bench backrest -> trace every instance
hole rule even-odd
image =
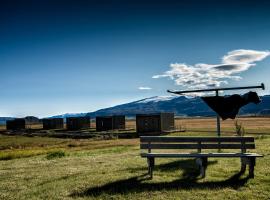
[[[255,149],[254,137],[190,137],[172,136],[174,137],[168,136],[141,136],[140,139],[141,145],[140,143],[140,148],[143,149],[147,149],[149,153],[150,153],[152,149],[197,149],[198,152],[201,152],[202,149],[241,149],[241,153],[245,153],[247,149]]]

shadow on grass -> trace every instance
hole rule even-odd
[[[195,163],[195,159],[184,159],[179,160],[163,164],[155,166],[154,171],[181,171],[179,170],[183,171],[182,178],[187,179],[198,179],[200,174],[199,171],[198,167]],[[217,161],[208,161],[208,166],[212,165],[217,163]]]
[[[92,187],[80,192],[75,192],[70,195],[71,197],[92,196],[97,197],[105,194],[112,195],[133,193],[166,190],[166,191],[184,189],[184,190],[199,189],[206,189],[229,188],[238,189],[246,184],[249,178],[250,177],[240,178],[242,174],[238,173],[234,175],[228,179],[223,181],[212,181],[198,182],[199,173],[196,169],[193,164],[194,160],[186,160],[182,161],[176,161],[166,164],[156,166],[155,170],[167,171],[179,169],[179,165],[184,171],[183,175],[180,179],[169,182],[161,182],[155,183],[147,181],[150,178],[146,175],[131,177],[131,178],[108,183],[102,186]],[[212,162],[213,165],[215,162]]]
[[[157,172],[169,172],[182,171],[182,177],[188,179],[198,179],[199,174],[199,170],[197,165],[195,163],[195,159],[180,159],[182,160],[178,160],[163,164],[157,165],[155,165],[154,170],[154,175],[156,171]],[[124,169],[127,170],[132,173],[142,171],[142,172],[146,172],[147,170],[147,163],[145,164],[146,166],[144,167],[140,167]],[[212,165],[217,163],[217,161],[208,161],[208,166]]]

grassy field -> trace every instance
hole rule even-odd
[[[193,159],[157,159],[153,179],[149,180],[146,175],[147,169],[146,160],[140,157],[139,139],[121,139],[105,140],[83,139],[68,139],[41,137],[12,136],[0,135],[0,199],[167,199],[264,199],[269,199],[270,195],[270,118],[242,118],[238,120],[245,126],[247,135],[253,135],[256,139],[256,152],[264,155],[264,158],[258,158],[255,170],[255,179],[248,179],[247,173],[239,177],[240,159],[209,159],[209,165],[205,179],[199,179],[196,166]],[[185,126],[186,132],[173,133],[173,135],[190,135],[194,136],[205,135],[213,135],[215,128],[215,119],[182,119],[175,122],[180,126]],[[223,135],[234,135],[234,122],[229,120],[222,123]]]

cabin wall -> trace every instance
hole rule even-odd
[[[63,118],[51,118],[49,119],[45,119],[41,120],[43,121],[43,129],[63,129],[64,127],[64,122]]]
[[[89,129],[90,127],[90,117],[67,117],[66,120],[66,126],[68,130],[72,130]]]
[[[141,135],[160,135],[162,132],[172,130],[174,129],[174,113],[157,113],[155,114],[137,114],[136,117],[136,129],[138,134]]]
[[[25,129],[25,123],[26,125],[25,120],[24,118],[20,119],[22,118],[16,118],[18,119],[8,120],[6,122],[6,129],[9,130],[21,130]]]

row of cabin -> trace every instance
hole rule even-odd
[[[66,126],[68,130],[74,130],[85,129],[90,128],[90,117],[70,117],[66,118]],[[64,127],[64,119],[62,118],[45,118],[47,119],[42,119],[43,129],[47,129],[45,130],[52,129],[63,129]],[[20,130],[25,129],[27,124],[29,124],[27,120],[24,118],[17,118],[15,119],[6,121],[6,129],[9,130]]]
[[[136,114],[136,125],[137,133],[148,133],[161,132],[168,131],[174,129],[174,113],[157,113],[153,114]],[[114,115],[112,116],[104,116],[96,117],[96,131],[105,131],[117,129],[125,129],[125,115]],[[90,117],[67,117],[66,120],[66,126],[67,130],[77,130],[90,128]],[[43,125],[43,129],[64,129],[64,118],[48,118],[42,120]],[[7,130],[18,130],[25,129],[26,123],[25,118],[19,118],[12,120],[7,120],[6,125]]]

